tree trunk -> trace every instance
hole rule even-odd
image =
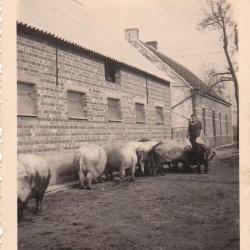
[[[225,26],[222,27],[223,33],[223,39],[224,45],[223,47],[226,57],[229,67],[229,69],[233,79],[235,92],[235,96],[237,105],[237,140],[238,144],[237,147],[239,147],[239,92],[237,76],[236,77],[235,71],[233,67],[232,60],[231,62],[230,56],[228,50],[228,43],[226,31]]]

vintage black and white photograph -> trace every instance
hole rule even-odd
[[[217,250],[240,250],[239,193],[239,148],[238,23],[235,11],[236,1],[222,0],[18,0],[16,10],[17,134],[17,191],[18,249],[31,250]]]

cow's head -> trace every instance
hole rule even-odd
[[[207,161],[211,161],[214,157],[216,154],[216,153],[213,146],[209,147],[206,151],[205,149],[204,156],[204,160]]]

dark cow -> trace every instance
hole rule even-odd
[[[158,173],[163,174],[163,165],[166,164],[170,165],[172,164],[176,164],[180,162],[184,164],[184,168],[185,170],[189,169],[189,160],[188,162],[189,155],[190,151],[191,153],[192,147],[190,141],[187,139],[172,139],[174,140],[169,140],[162,142],[157,143],[152,149],[149,153],[151,164],[150,163],[151,167],[150,173],[153,177],[154,176]]]
[[[195,150],[192,150],[189,155],[189,164],[192,165],[197,165],[197,169],[198,173],[201,173],[201,165],[204,165],[204,171],[205,175],[208,171],[209,169],[209,162],[213,159],[216,154],[216,153],[213,146],[210,144],[208,140],[204,135],[200,135],[196,140],[196,145]]]
[[[197,144],[195,148],[192,148],[190,141],[187,139],[176,139],[170,140],[160,143],[154,147],[150,153],[150,158],[152,162],[152,174],[154,177],[157,172],[163,173],[162,168],[163,164],[172,164],[176,166],[178,163],[182,163],[185,171],[191,171],[190,165],[197,165],[197,169],[199,173],[201,173],[200,168],[201,164],[205,166],[204,173],[207,173],[208,169],[209,161],[211,161],[215,155],[215,152],[213,148],[209,143],[205,136],[202,135],[196,139]]]

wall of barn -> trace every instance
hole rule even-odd
[[[232,122],[230,106],[216,100],[214,100],[205,96],[195,96],[194,100],[195,106],[195,110],[198,118],[203,124],[203,129],[204,127],[204,119],[202,113],[202,109],[205,109],[205,118],[206,134],[208,138],[213,145],[218,146],[225,144],[233,143]],[[213,110],[215,114],[215,124],[216,136],[214,136],[213,114]],[[220,126],[219,112],[221,115],[221,124]],[[227,123],[226,120],[226,114],[227,116]]]
[[[147,77],[142,73],[126,67],[121,67],[117,75],[117,82],[115,83],[105,81],[104,60],[100,57],[86,53],[82,50],[74,50],[74,47],[59,46],[57,52],[58,74],[58,81],[56,81],[56,46],[54,42],[36,35],[31,32],[18,31],[17,36],[17,59],[18,81],[29,82],[35,84],[36,90],[37,112],[37,116],[18,116],[17,120],[18,124],[18,152],[57,152],[70,151],[77,148],[84,142],[93,142],[101,145],[111,141],[122,141],[137,140],[144,137],[156,139],[165,139],[170,137],[171,120],[170,105],[170,86],[152,77]],[[85,93],[87,97],[87,108],[86,119],[69,119],[67,111],[67,90],[81,91]],[[112,97],[120,99],[122,118],[121,122],[109,122],[107,118],[107,97]],[[139,102],[145,104],[145,112],[146,116],[145,123],[136,123],[135,116],[135,102]],[[164,124],[156,124],[155,119],[155,106],[162,106],[164,111]],[[148,99],[146,91],[146,83],[148,87]]]

